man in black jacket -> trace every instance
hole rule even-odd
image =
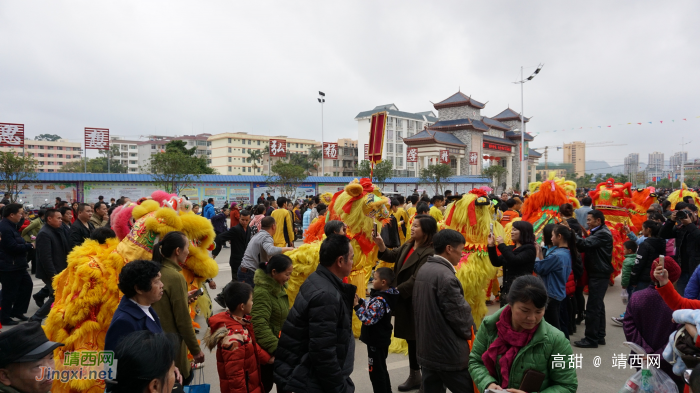
[[[227,231],[217,235],[215,239],[215,248],[212,252],[213,258],[216,258],[227,241],[231,242],[229,263],[231,267],[232,277],[232,281],[238,281],[237,272],[241,264],[246,249],[251,238],[251,232],[249,225],[251,219],[249,210],[242,210],[240,214],[239,224],[231,228]],[[226,308],[222,290],[214,299],[221,307]]]
[[[599,210],[591,210],[587,216],[587,224],[591,234],[585,239],[577,235],[576,245],[580,252],[585,252],[585,258],[584,263],[589,279],[588,285],[589,289],[588,301],[586,305],[585,337],[581,341],[573,342],[575,346],[583,348],[596,348],[600,345],[605,345],[606,323],[604,298],[609,284],[610,276],[614,270],[612,265],[613,239],[612,234],[605,224],[605,215]],[[562,225],[568,226],[568,222],[563,220]]]
[[[464,298],[462,286],[456,275],[456,267],[461,259],[466,239],[458,232],[450,229],[444,229],[433,237],[434,256],[430,257],[417,274],[413,291],[413,306],[415,318],[418,363],[422,368],[422,376],[423,388],[426,393],[444,391],[443,385],[453,392],[473,392],[473,384],[468,368],[470,350],[468,342],[471,338],[472,327],[474,324],[470,306]]]
[[[661,226],[657,221],[648,220],[643,223],[643,236],[647,238],[639,245],[635,262],[630,275],[629,284],[633,292],[639,291],[644,289],[651,285],[651,269],[653,261],[657,259],[660,255],[666,255],[666,241],[658,237]]]
[[[54,295],[52,285],[53,278],[67,267],[67,256],[70,251],[70,246],[61,227],[62,225],[62,217],[59,211],[52,209],[48,209],[46,213],[46,224],[40,231],[37,236],[37,243],[41,245],[37,250],[37,272],[36,276],[44,282],[50,290],[49,298],[29,320],[40,322],[48,315],[51,306],[54,300]]]
[[[27,321],[29,319],[23,315],[27,312],[33,287],[31,278],[28,272],[27,252],[35,246],[25,241],[18,231],[16,226],[22,215],[23,205],[11,203],[3,208],[3,219],[0,223],[0,282],[2,286],[1,318],[0,323],[4,325],[15,325],[19,323],[11,318]]]
[[[675,238],[675,248],[676,252],[674,260],[676,260],[681,268],[681,275],[678,281],[675,285],[677,292],[683,296],[685,289],[690,278],[695,269],[700,263],[700,230],[697,226],[697,208],[684,202],[680,202],[676,204],[675,209],[660,230],[659,235],[662,239],[668,239]]]
[[[89,239],[92,232],[95,228],[91,221],[90,222],[93,213],[91,206],[85,203],[80,203],[78,209],[78,216],[70,229],[70,241],[71,249],[82,245],[85,240]]]
[[[353,393],[355,388],[350,376],[353,370],[355,343],[352,330],[352,306],[357,288],[353,285],[343,283],[342,279],[351,273],[354,254],[347,237],[340,235],[331,235],[323,241],[320,251],[320,263],[316,271],[303,283],[281,331],[278,347],[275,353],[274,374],[275,382],[282,391],[303,392],[344,393]]]

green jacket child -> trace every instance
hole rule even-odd
[[[630,276],[631,272],[636,260],[636,253],[632,253],[630,254],[626,254],[623,264],[621,276],[621,282],[622,288],[627,288],[629,284]]]

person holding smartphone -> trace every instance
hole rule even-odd
[[[659,237],[663,239],[675,239],[675,254],[674,258],[679,264],[681,268],[681,275],[674,287],[682,297],[684,295],[685,289],[692,274],[696,268],[700,263],[700,230],[697,226],[697,206],[683,202],[678,202],[670,216],[659,232]]]
[[[509,247],[504,243],[504,239],[500,236],[494,237],[493,232],[489,235],[488,242],[488,253],[491,264],[495,267],[503,267],[503,281],[501,292],[500,303],[501,307],[505,306],[508,292],[511,284],[515,279],[523,275],[531,275],[534,270],[536,255],[535,238],[532,224],[526,221],[517,221],[512,224],[511,238],[514,245]],[[497,249],[502,254],[498,256]]]

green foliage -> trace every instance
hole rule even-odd
[[[184,141],[176,140],[167,143],[165,152],[152,155],[149,162],[143,170],[153,176],[154,183],[165,191],[171,193],[179,193],[180,190],[189,186],[198,181],[201,174],[216,174],[216,171],[207,165],[207,158],[196,156],[196,147],[187,149]]]
[[[393,165],[392,161],[388,160],[383,160],[374,166],[372,182],[375,183],[382,184],[383,188],[385,180],[392,176],[393,172]],[[358,176],[362,178],[370,178],[370,174],[372,173],[371,168],[370,161],[364,159],[358,166],[357,170],[358,172]]]
[[[501,180],[506,173],[507,172],[506,168],[499,165],[492,165],[487,168],[483,169],[482,175],[487,177],[491,179],[495,184],[497,188],[501,184]]]
[[[30,156],[24,157],[13,150],[8,152],[0,152],[0,184],[3,184],[5,191],[10,193],[10,201],[15,202],[18,198],[20,191],[19,183],[23,183],[37,180],[38,161]]]
[[[274,174],[274,176],[267,176],[266,182],[279,190],[282,195],[288,198],[293,198],[295,195],[296,189],[307,177],[306,169],[303,167],[283,160],[279,160],[272,165],[271,170]]]
[[[420,170],[420,182],[424,184],[434,184],[435,188],[435,194],[441,194],[442,185],[451,175],[451,167],[446,164],[438,164],[429,166]]]
[[[56,141],[63,138],[61,136],[54,134],[41,134],[36,137],[35,136],[35,140],[40,141]]]
[[[113,158],[120,156],[120,150],[118,145],[111,145],[109,150],[99,150],[100,157],[92,158],[87,158],[87,173],[127,173],[127,167],[121,164],[120,160]],[[86,171],[85,157],[79,161],[73,161],[66,164],[60,169],[63,172],[82,173]],[[108,158],[110,162],[108,167]]]
[[[258,167],[258,163],[261,163],[263,156],[263,151],[259,150],[252,150],[248,149],[249,158],[252,162],[252,166],[256,171],[259,166]]]

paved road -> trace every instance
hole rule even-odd
[[[625,354],[629,352],[622,344],[625,340],[622,328],[611,325],[610,316],[618,315],[624,311],[624,306],[620,300],[621,289],[618,278],[614,287],[609,287],[606,298],[607,326],[607,345],[594,349],[579,349],[574,346],[574,353],[580,353],[583,357],[582,368],[578,370],[579,392],[617,392],[634,372],[629,369],[621,369],[613,368],[613,354]],[[352,378],[355,383],[357,392],[371,392],[372,388],[367,371],[367,357],[365,345],[357,340],[355,359],[355,367]],[[390,354],[387,362],[394,391],[398,391],[397,387],[405,380],[409,371],[408,357],[397,354]],[[218,289],[209,291],[213,298],[231,278],[231,273],[228,265],[229,249],[223,249],[217,260],[220,272],[216,280]],[[216,393],[220,392],[216,367],[215,353],[210,353],[206,350],[204,372],[206,381],[211,384],[211,392]],[[586,325],[581,324],[576,334],[572,335],[572,342],[583,337],[583,331]],[[593,367],[594,356],[601,356],[601,367]],[[34,279],[34,292],[38,291],[43,285],[40,280]],[[31,315],[38,309],[32,300],[27,316]],[[217,304],[213,302],[214,314],[223,311]],[[489,306],[489,314],[497,310],[497,306]],[[198,321],[203,327],[207,325],[201,317]],[[201,340],[205,332],[203,328],[198,335]],[[1,330],[6,330],[12,327],[6,327]]]

